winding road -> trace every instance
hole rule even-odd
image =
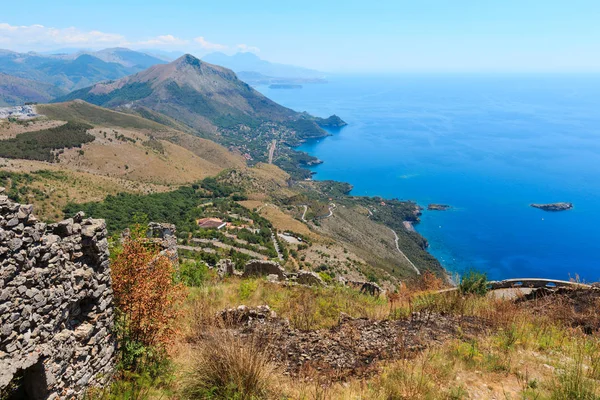
[[[304,211],[301,217],[301,220],[306,223],[308,222],[305,218],[305,216],[308,210],[308,206],[306,205],[302,205],[303,208],[304,206]]]
[[[395,239],[395,244],[398,251],[402,256],[402,257],[406,259],[406,260],[412,267],[416,272],[418,276],[419,275],[421,274],[418,268],[412,262],[401,250],[399,246],[399,238],[396,232],[392,229],[389,229],[393,232]]]

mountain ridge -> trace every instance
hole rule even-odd
[[[318,162],[314,158],[304,153],[296,152],[292,148],[307,139],[321,137],[329,135],[322,127],[327,126],[326,120],[295,111],[280,105],[269,99],[238,78],[234,72],[224,67],[205,62],[191,55],[187,54],[170,63],[156,65],[135,74],[113,81],[101,82],[89,87],[75,91],[54,101],[58,102],[79,99],[99,106],[112,108],[125,112],[135,113],[172,126],[172,121],[186,125],[190,130],[203,137],[209,138],[244,154],[249,161],[258,162],[270,160],[289,171],[297,170],[297,177],[307,178],[311,175],[307,170],[300,171],[300,166]],[[274,140],[281,145],[273,160],[267,157],[267,148]]]

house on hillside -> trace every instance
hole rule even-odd
[[[203,218],[196,221],[198,225],[200,228],[209,229],[221,229],[227,225],[226,222],[225,222],[218,218]]]

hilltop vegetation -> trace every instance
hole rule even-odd
[[[0,157],[37,160],[44,161],[55,162],[58,156],[56,150],[66,149],[76,147],[80,147],[85,143],[92,142],[95,138],[86,131],[93,127],[84,123],[68,122],[67,124],[45,130],[23,133],[14,138],[4,140],[0,141]]]

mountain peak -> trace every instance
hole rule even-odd
[[[201,61],[201,60],[189,54],[185,54],[174,61],[173,62],[174,64],[179,65],[185,65],[200,66],[202,62]]]

